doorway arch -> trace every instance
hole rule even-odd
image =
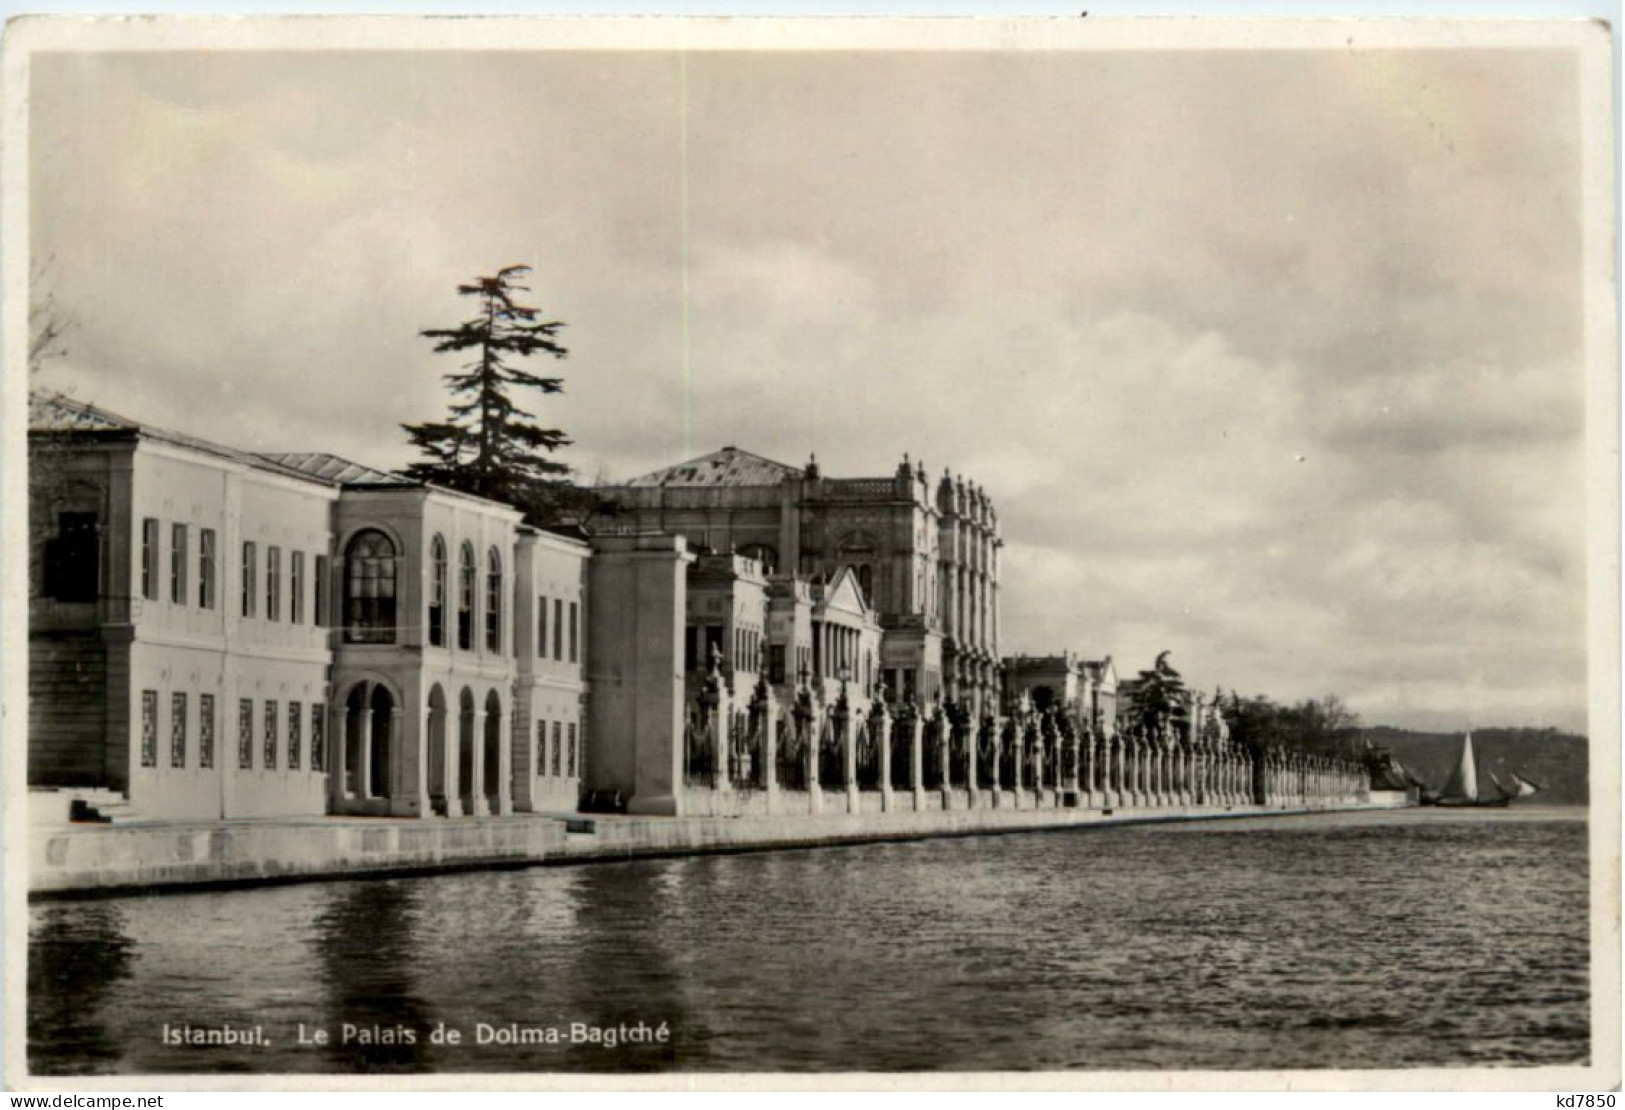
[[[508,788],[501,775],[502,707],[498,693],[493,690],[488,693],[485,703],[483,749],[483,775],[482,786],[492,813],[502,812],[501,798]]]
[[[395,704],[392,694],[384,685],[373,685],[369,706],[372,718],[369,792],[370,796],[387,798],[391,796],[391,760],[394,750],[393,721]]]
[[[449,812],[446,784],[446,727],[447,707],[444,692],[438,683],[432,687],[428,699],[427,736],[428,793],[431,811],[444,815]]]
[[[458,789],[464,814],[473,814],[478,811],[475,805],[474,764],[474,755],[476,748],[475,715],[476,711],[474,695],[466,685],[459,694],[459,728],[457,762],[458,772]]]
[[[390,687],[376,680],[365,679],[356,682],[345,697],[343,788],[345,796],[358,799],[387,798],[392,794],[391,760],[395,750],[395,716],[398,703]]]

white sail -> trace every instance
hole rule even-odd
[[[1511,775],[1516,791],[1515,796],[1520,798],[1530,796],[1539,792],[1540,787],[1515,772]]]
[[[1476,768],[1470,731],[1464,738],[1460,759],[1445,786],[1441,796],[1448,799],[1463,799],[1470,801],[1478,801],[1478,790]]]

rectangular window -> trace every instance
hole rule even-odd
[[[563,600],[554,598],[553,607],[553,641],[552,656],[554,660],[562,661],[564,657],[563,646]]]
[[[157,764],[158,691],[146,690],[142,692],[141,766],[154,768]]]
[[[253,703],[251,699],[241,699],[239,706],[239,769],[253,769]]]
[[[566,777],[575,777],[577,772],[577,723],[569,723],[567,730],[567,746]]]
[[[172,525],[171,565],[170,578],[170,596],[173,604],[184,605],[187,599],[186,577],[188,528],[187,524],[177,523]]]
[[[297,702],[290,702],[288,706],[288,735],[287,768],[294,771],[300,769],[301,751],[301,731],[302,727],[301,704]]]
[[[241,616],[252,619],[256,614],[257,580],[256,582],[257,556],[256,544],[252,541],[243,542],[242,558]]]
[[[302,623],[304,618],[304,586],[305,554],[301,551],[293,551],[290,555],[290,622],[296,624]]]
[[[684,671],[689,672],[696,670],[698,654],[698,631],[696,626],[688,624],[685,628],[684,645]]]
[[[171,767],[176,768],[185,768],[186,761],[187,694],[183,693],[173,693],[171,705]]]
[[[548,658],[548,599],[545,595],[541,595],[538,600],[538,616],[537,649],[538,656],[544,659]]]
[[[770,682],[774,684],[783,684],[786,680],[786,646],[781,644],[770,645],[769,652]]]
[[[329,623],[327,596],[329,571],[327,556],[317,554],[314,560],[314,620],[318,625],[325,626]]]
[[[325,768],[325,706],[321,703],[316,703],[311,706],[310,736],[311,740],[311,771],[323,772]]]
[[[199,768],[208,769],[213,768],[215,738],[215,696],[211,694],[200,694],[199,705]]]
[[[552,724],[552,746],[551,773],[555,778],[561,775],[562,738],[562,723],[555,720]]]
[[[266,700],[264,712],[264,757],[262,765],[264,769],[275,769],[278,763],[277,756],[278,736],[277,703],[272,700]]]
[[[216,543],[216,532],[212,529],[200,529],[199,559],[199,607],[206,610],[215,609]]]
[[[547,776],[547,720],[538,718],[537,724],[536,773],[540,776]]]
[[[159,596],[158,574],[160,550],[159,523],[156,518],[145,518],[143,522],[142,543],[142,595],[144,599],[156,601]]]
[[[99,595],[99,531],[97,514],[93,512],[63,512],[58,514],[58,536],[46,541],[44,552],[44,594],[60,602],[94,603]]]
[[[281,582],[281,549],[273,544],[267,550],[266,583],[266,619],[276,621],[280,619]]]
[[[569,606],[569,662],[573,664],[578,662],[579,634],[579,603],[571,602]]]

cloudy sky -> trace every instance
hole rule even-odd
[[[385,467],[410,460],[398,423],[437,416],[442,364],[416,332],[461,318],[455,283],[513,262],[534,266],[535,302],[567,325],[566,396],[542,402],[544,418],[576,439],[564,457],[588,477],[622,478],[729,444],[845,477],[889,473],[903,452],[981,483],[996,500],[1006,538],[1003,629],[1008,650],[1110,653],[1131,674],[1165,647],[1192,681],[1291,699],[1337,691],[1369,722],[1448,728],[1507,723],[1585,727],[1584,446],[1577,68],[1559,51],[1251,52],[170,53],[36,56],[31,120],[33,252],[78,326],[45,382],[130,415],[255,450],[325,449]]]

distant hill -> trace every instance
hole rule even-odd
[[[1545,804],[1586,804],[1588,800],[1588,738],[1551,729],[1515,728],[1474,728],[1472,735],[1483,787],[1490,787],[1486,772],[1493,771],[1505,781],[1508,772],[1515,771],[1544,788],[1534,801]],[[1459,755],[1462,734],[1423,733],[1383,726],[1363,730],[1373,745],[1386,747],[1434,790],[1442,787]]]

